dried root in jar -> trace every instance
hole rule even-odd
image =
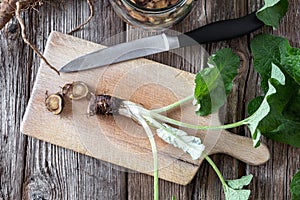
[[[119,0],[117,0],[117,4],[121,7],[123,6],[125,11],[130,19],[129,22],[133,21],[134,25],[136,21],[147,26],[153,27],[161,25],[168,27],[181,18],[181,17],[186,15],[190,9],[190,6],[193,0],[188,0],[183,4],[179,6],[174,9],[170,9],[169,11],[163,12],[159,11],[162,9],[166,9],[178,3],[180,0],[129,0],[139,8],[135,9]],[[149,12],[147,11],[143,12],[143,9],[152,10],[154,12]]]
[[[172,5],[176,4],[179,1],[177,0],[131,0],[133,3],[141,7],[143,7],[149,9],[160,9],[165,8]]]

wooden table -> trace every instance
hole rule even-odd
[[[0,33],[0,99],[1,114],[0,151],[0,199],[81,199],[152,199],[153,193],[153,177],[137,173],[127,173],[110,164],[23,135],[20,131],[20,124],[30,96],[39,65],[40,60],[22,40],[18,23],[14,18]],[[290,199],[289,186],[291,178],[300,165],[300,150],[270,140],[264,139],[270,150],[272,158],[266,164],[259,166],[250,166],[228,156],[222,155],[216,155],[212,157],[226,178],[231,179],[250,173],[255,176],[249,187],[252,192],[250,199]],[[222,47],[230,47],[241,56],[243,63],[238,77],[235,81],[234,89],[228,99],[226,123],[237,121],[242,119],[247,115],[245,110],[248,101],[259,94],[258,75],[253,70],[249,48],[249,42],[253,35],[262,32],[275,34],[287,37],[293,46],[300,47],[300,25],[299,21],[300,5],[296,0],[290,0],[290,9],[277,31],[265,27],[253,34],[229,41],[210,44],[204,47],[211,53]],[[88,4],[84,1],[76,0],[72,1],[45,1],[38,10],[30,9],[22,15],[26,22],[29,39],[42,51],[45,45],[49,33],[53,30],[67,32],[87,18],[89,14]],[[225,0],[214,1],[204,0],[198,0],[195,8],[189,16],[181,23],[172,28],[182,33],[210,22],[242,16],[255,10],[262,6],[262,2],[258,0],[239,1]],[[188,186],[182,186],[160,180],[160,199],[170,199],[173,194],[179,199],[224,199],[221,183],[210,166],[205,161],[193,181]],[[94,42],[101,43],[107,38],[121,32],[132,28],[120,20],[113,11],[108,1],[95,1],[95,15],[90,23],[74,35]],[[171,55],[166,53],[150,57],[151,59],[195,73],[195,69],[182,65]],[[237,134],[249,136],[248,130],[244,127],[230,130]],[[132,39],[146,34],[141,32],[136,35],[127,35]]]

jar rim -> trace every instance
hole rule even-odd
[[[178,0],[175,4],[162,8],[155,9],[157,8],[152,9],[143,7],[138,5],[134,3],[130,0],[120,0],[126,3],[131,7],[135,9],[137,9],[144,12],[152,13],[167,12],[173,9],[174,8],[175,8],[179,5],[185,4],[184,3],[188,0]]]

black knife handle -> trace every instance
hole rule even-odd
[[[248,34],[258,29],[265,24],[256,17],[256,11],[252,13],[240,18],[220,21],[208,24],[199,28],[183,34],[178,36],[179,42],[181,47],[195,45],[195,41],[200,44],[202,44],[235,38],[243,35]]]

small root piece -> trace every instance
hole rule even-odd
[[[52,94],[48,95],[47,90],[46,92],[45,105],[48,111],[52,112],[55,115],[57,115],[61,113],[64,107],[64,100],[61,94],[57,93],[56,94]]]
[[[90,11],[90,15],[89,15],[88,19],[81,24],[79,25],[69,32],[66,34],[72,34],[77,31],[79,30],[84,26],[89,23],[92,18],[94,15],[94,6],[92,2],[92,0],[87,0],[87,2],[89,6]]]
[[[25,25],[24,22],[20,16],[20,12],[21,6],[20,2],[18,2],[16,3],[16,7],[15,14],[17,19],[21,27],[21,34],[24,42],[29,45],[40,58],[53,70],[59,75],[60,75],[59,71],[47,61],[47,60],[39,51],[28,39],[26,35]]]
[[[118,97],[113,97],[109,95],[102,94],[100,95],[93,95],[90,100],[88,108],[88,112],[89,116],[98,115],[109,115],[118,114],[122,103],[123,103],[123,99],[117,98]]]

